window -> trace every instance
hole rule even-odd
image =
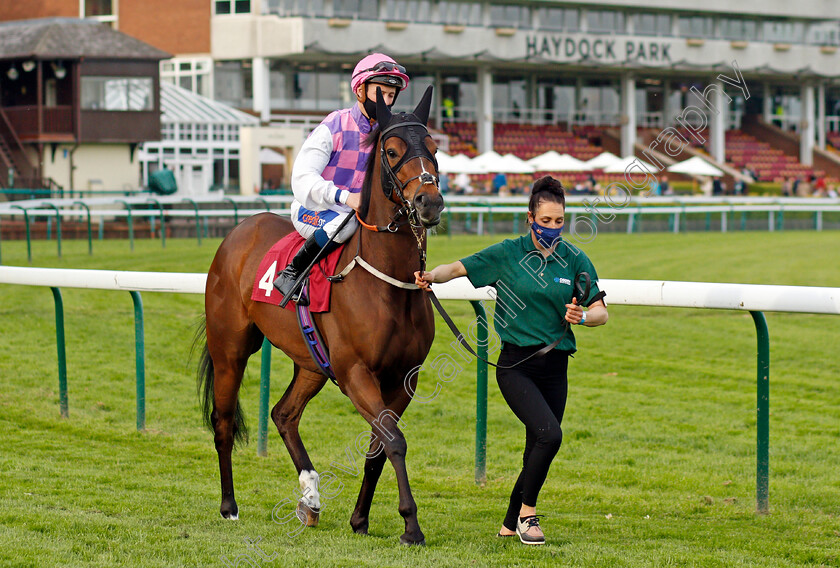
[[[113,25],[117,20],[117,15],[115,9],[115,0],[79,0],[79,17],[93,19]]]
[[[721,35],[722,39],[751,41],[757,39],[757,26],[755,20],[727,19],[722,19],[720,22]]]
[[[245,61],[217,61],[214,74],[213,73],[215,99],[235,107],[246,108],[251,107],[251,80],[252,76],[250,64],[246,66]]]
[[[442,0],[439,4],[440,23],[451,25],[468,25],[479,26],[482,24],[481,11],[481,4],[474,2],[459,2]]]
[[[821,22],[813,24],[809,27],[807,38],[807,42],[811,44],[822,45],[836,45],[840,44],[840,22]]]
[[[633,15],[634,33],[637,35],[645,35],[662,36],[671,34],[671,16],[665,14],[643,13]]]
[[[239,14],[246,14],[251,12],[251,4],[250,0],[215,0],[215,13],[218,15],[225,15],[234,13]]]
[[[154,109],[153,81],[151,77],[134,78],[124,77],[109,77],[87,76],[82,78],[82,110],[128,111],[149,111]]]
[[[763,24],[763,36],[765,41],[774,42],[797,43],[803,43],[805,34],[804,23],[800,22],[782,21],[765,21]]]
[[[700,38],[713,37],[714,31],[713,21],[711,17],[692,16],[679,18],[679,26],[680,34],[685,37],[693,37]]]
[[[203,96],[209,96],[211,60],[207,58],[174,58],[160,63],[161,80],[174,84]]]
[[[430,0],[386,0],[386,11],[385,20],[412,22],[427,22],[431,21],[431,9]]]
[[[114,16],[112,0],[82,0],[82,3],[84,11],[84,17],[88,18],[100,16]]]
[[[363,19],[378,19],[378,4],[377,0],[334,0],[334,16],[339,17]]]
[[[579,14],[577,10],[573,9],[551,8],[538,8],[537,17],[538,24],[541,29],[552,30],[574,31],[579,28]]]
[[[590,32],[613,33],[620,33],[624,32],[624,16],[623,12],[604,10],[593,10],[587,12],[587,16],[588,28]]]
[[[502,5],[490,5],[490,14],[491,26],[498,27],[507,27],[530,28],[530,16],[529,9],[524,6]]]
[[[268,2],[263,4],[270,13],[275,13],[282,17],[299,16],[322,17],[331,16],[333,12],[327,13],[325,5],[325,0],[268,0]],[[362,4],[369,4],[369,0],[362,0]]]

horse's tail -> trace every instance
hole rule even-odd
[[[199,360],[197,376],[197,389],[203,416],[203,421],[206,427],[213,432],[212,415],[214,408],[214,387],[215,377],[213,361],[209,353],[206,337],[206,318],[202,315],[193,342],[193,351],[197,347],[201,347],[201,354]],[[234,444],[248,443],[248,431],[243,412],[238,399],[234,415]]]

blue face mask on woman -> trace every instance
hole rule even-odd
[[[560,238],[562,231],[562,226],[558,228],[551,228],[543,226],[534,221],[531,226],[531,228],[538,242],[545,248],[549,248]]]

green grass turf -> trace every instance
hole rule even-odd
[[[334,468],[343,490],[324,506],[320,526],[290,539],[272,519],[272,507],[295,494],[296,473],[277,433],[270,431],[268,459],[254,455],[260,357],[252,358],[241,396],[252,432],[251,444],[235,451],[233,468],[241,520],[232,523],[219,518],[218,467],[211,434],[202,427],[194,383],[195,359],[188,361],[194,323],[203,310],[201,295],[143,294],[146,312],[147,432],[135,432],[133,310],[128,293],[65,289],[70,419],[59,418],[52,295],[47,288],[0,285],[0,566],[223,566],[248,551],[244,539],[260,539],[261,548],[277,557],[258,566],[720,566],[840,566],[840,365],[837,354],[840,319],[831,316],[767,314],[771,338],[770,515],[755,515],[755,331],[749,314],[720,311],[611,306],[608,326],[578,331],[580,352],[572,362],[564,442],[538,503],[549,544],[537,548],[495,538],[520,461],[525,432],[502,400],[490,370],[487,485],[474,484],[475,370],[471,364],[429,404],[412,404],[405,415],[409,474],[428,546],[408,549],[396,544],[403,529],[392,467],[387,464],[373,505],[369,538],[352,534],[348,522],[361,480]],[[585,248],[603,278],[659,279],[840,286],[840,236],[835,232],[601,235]],[[83,241],[65,241],[63,259],[57,259],[54,242],[34,242],[34,266],[199,272],[207,270],[218,241],[169,240],[164,251],[157,242],[139,240],[132,254],[126,241],[97,242],[91,258]],[[317,468],[324,471],[366,427],[347,399],[329,383],[304,414],[301,433]],[[436,237],[429,241],[429,266],[458,259],[502,237]],[[272,404],[287,385],[292,365],[276,350],[272,365]],[[2,242],[3,264],[27,265],[24,242]],[[466,302],[445,302],[462,329],[473,313]],[[432,356],[451,350],[452,337],[440,321]]]

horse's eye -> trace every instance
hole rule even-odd
[[[390,158],[396,158],[397,156],[397,152],[392,149],[389,149],[387,152],[387,156]]]

